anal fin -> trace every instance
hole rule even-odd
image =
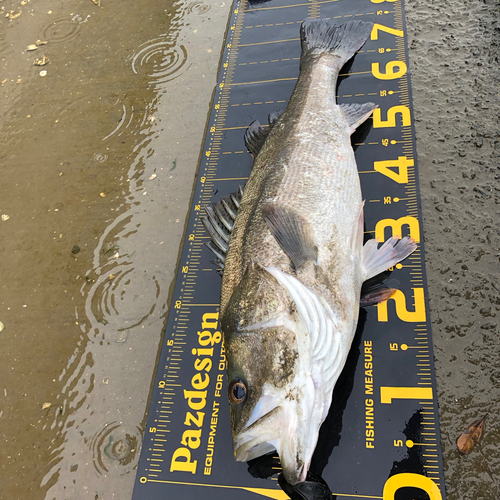
[[[318,250],[314,243],[310,224],[302,217],[290,209],[270,204],[263,207],[263,215],[270,230],[273,235],[282,249],[288,256],[296,269],[300,268],[308,261],[317,262],[317,258]]]
[[[365,280],[374,276],[395,265],[410,255],[418,246],[413,239],[408,237],[401,238],[397,237],[391,237],[378,249],[379,241],[372,239],[367,241],[364,246],[362,252],[362,258],[365,271]]]

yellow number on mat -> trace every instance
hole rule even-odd
[[[413,288],[415,303],[415,311],[408,311],[406,307],[406,298],[404,294],[401,290],[397,290],[391,298],[377,305],[378,319],[379,322],[388,322],[388,308],[387,304],[389,300],[395,300],[396,313],[399,319],[405,322],[421,322],[426,321],[426,315],[424,293],[423,288]]]
[[[392,28],[376,23],[373,27],[371,35],[371,40],[378,40],[378,32],[379,30],[399,37],[403,37],[404,33],[403,30],[400,30]],[[379,2],[374,2],[377,3],[381,3]]]
[[[393,80],[405,75],[407,71],[407,67],[405,61],[390,61],[386,63],[385,73],[380,73],[380,65],[376,62],[372,63],[372,73],[377,79],[384,80]],[[397,70],[394,69],[397,68]]]
[[[391,107],[387,111],[387,120],[381,120],[381,108],[376,108],[373,112],[373,127],[375,128],[396,127],[396,114],[400,113],[402,116],[402,126],[409,126],[411,123],[410,111],[408,107],[404,105],[400,105]]]

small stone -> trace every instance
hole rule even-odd
[[[81,249],[80,248],[78,245],[74,245],[71,251],[72,251],[73,254],[75,254],[79,253]]]
[[[490,329],[495,329],[496,325],[493,323],[486,323],[488,324],[481,325],[481,327],[480,328],[485,330]]]

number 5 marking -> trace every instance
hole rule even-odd
[[[402,105],[390,107],[387,111],[387,120],[381,120],[381,108],[376,108],[373,112],[373,127],[377,128],[396,127],[396,114],[400,113],[402,116],[402,126],[409,126],[411,123],[411,119],[409,107]]]

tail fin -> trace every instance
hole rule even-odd
[[[300,32],[302,48],[302,57],[309,55],[318,55],[322,53],[329,53],[334,54],[340,57],[342,65],[350,59],[364,44],[370,35],[374,23],[361,21],[351,21],[339,26],[329,20],[309,18],[302,23]]]

